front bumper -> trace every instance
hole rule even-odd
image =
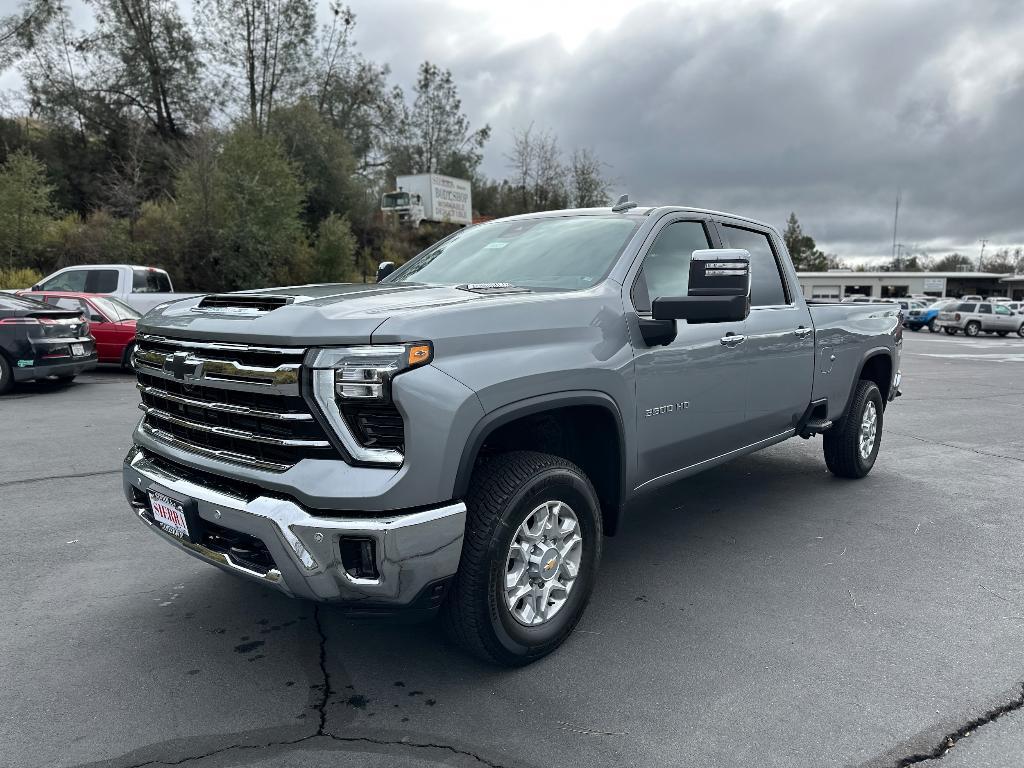
[[[233,573],[267,584],[290,596],[322,601],[336,601],[367,610],[409,607],[432,607],[431,600],[440,596],[444,581],[456,572],[461,554],[467,507],[460,501],[431,509],[372,517],[316,517],[291,500],[275,497],[243,498],[224,488],[214,488],[175,472],[172,465],[153,459],[134,447],[124,461],[123,476],[124,493],[137,517],[160,537],[191,555]],[[274,567],[263,572],[233,558],[230,553],[172,536],[151,520],[148,499],[150,489],[194,500],[197,514],[205,522],[259,539],[270,553]],[[373,540],[377,578],[356,578],[345,570],[341,553],[341,539],[366,539]]]

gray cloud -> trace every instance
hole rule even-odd
[[[610,166],[618,186],[642,202],[676,202],[735,210],[781,226],[791,209],[822,246],[846,256],[886,256],[890,251],[893,201],[898,187],[903,189],[900,241],[928,250],[977,249],[978,238],[989,238],[995,246],[1024,244],[1024,59],[1019,51],[1024,32],[1024,4],[1015,0],[927,1],[802,4],[784,9],[757,3],[692,8],[661,2],[638,3],[615,30],[594,33],[571,53],[553,35],[518,43],[504,42],[487,22],[486,13],[411,1],[354,4],[359,19],[358,40],[368,57],[390,62],[399,83],[411,84],[417,62],[427,58],[455,71],[467,111],[476,123],[490,122],[495,131],[484,162],[487,173],[502,177],[512,128],[533,122],[558,134],[564,146],[591,145]]]

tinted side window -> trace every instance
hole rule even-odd
[[[41,284],[41,290],[52,291],[84,292],[86,283],[87,270],[72,270],[56,276]]]
[[[992,314],[992,308],[990,304],[980,304],[978,308],[978,312],[982,314]]]
[[[669,224],[657,236],[644,259],[641,271],[633,287],[631,297],[637,310],[646,312],[651,310],[651,303],[654,298],[687,296],[689,269],[692,251],[710,248],[709,240],[703,223],[695,221],[680,221]]]
[[[165,273],[149,269],[139,269],[137,268],[133,270],[133,284],[132,291],[138,293],[164,293],[171,292],[171,288],[169,278]]]
[[[729,247],[745,249],[750,253],[751,287],[751,306],[783,305],[788,303],[779,267],[767,235],[730,226],[723,226],[723,231]]]
[[[973,303],[962,303],[957,307],[957,311],[968,313],[974,312],[977,305]]]
[[[118,283],[118,270],[89,270],[86,285],[85,292],[90,293],[113,293],[117,291]]]

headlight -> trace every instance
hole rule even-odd
[[[368,406],[385,406],[391,402],[391,385],[394,377],[410,369],[427,364],[432,360],[432,346],[428,341],[405,344],[353,346],[321,349],[316,352],[310,363],[313,395],[322,412],[345,449],[356,461],[376,464],[399,465],[403,460],[403,453],[393,448],[378,448],[363,444],[346,417],[361,404]]]

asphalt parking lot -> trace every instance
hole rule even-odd
[[[907,333],[903,363],[905,395],[886,414],[881,453],[872,475],[861,481],[841,481],[826,473],[819,440],[794,440],[683,482],[633,514],[620,536],[607,540],[600,584],[579,629],[560,651],[528,668],[512,671],[485,666],[447,645],[435,624],[408,626],[347,620],[330,607],[294,601],[221,572],[170,548],[132,518],[121,493],[120,466],[138,415],[132,376],[111,368],[84,375],[69,389],[45,383],[20,385],[0,402],[0,547],[8,585],[0,593],[0,764],[14,766],[409,766],[896,766],[940,753],[948,735],[972,730],[931,766],[1010,766],[1024,763],[1024,709],[1019,709],[1024,674],[1024,340]]]

